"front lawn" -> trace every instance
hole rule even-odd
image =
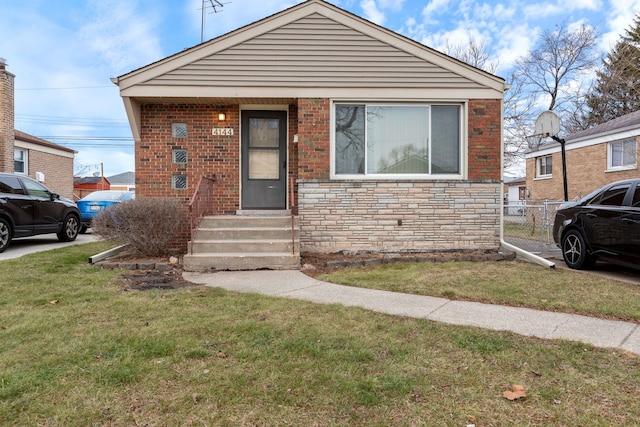
[[[307,302],[193,286],[170,290],[130,291],[120,275],[123,271],[107,270],[87,265],[87,257],[105,249],[102,242],[40,253],[0,263],[0,426],[369,426],[483,426],[528,425],[550,426],[599,425],[633,426],[640,417],[640,361],[635,355],[568,342],[539,340],[506,333],[446,325],[424,320],[398,317],[335,305],[317,305]],[[523,386],[527,395],[512,401],[502,396],[515,385]],[[483,278],[486,265],[476,265],[476,275]],[[402,271],[400,264],[394,266],[397,275]]]

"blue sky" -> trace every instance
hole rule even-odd
[[[0,2],[0,56],[7,60],[9,71],[16,75],[16,129],[77,149],[76,161],[94,171],[101,162],[106,176],[134,170],[133,142],[117,87],[111,83],[110,79],[201,43],[202,0],[35,0],[7,1]],[[554,0],[531,2],[527,0],[330,0],[333,4],[429,46],[441,50],[445,44],[464,45],[471,38],[489,45],[493,63],[498,62],[498,75],[505,77],[513,61],[532,47],[541,31],[564,23],[569,27],[585,24],[597,27],[602,35],[600,46],[604,54],[632,23],[634,16],[640,12],[640,0]],[[220,13],[206,13],[203,39],[214,38],[301,2],[296,0],[220,0],[224,5]]]

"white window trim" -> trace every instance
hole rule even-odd
[[[406,180],[417,181],[466,180],[468,176],[468,136],[467,132],[468,114],[468,103],[464,101],[449,100],[445,101],[427,100],[419,102],[367,100],[359,99],[332,99],[330,103],[330,179],[335,180],[378,181],[401,181]],[[412,174],[336,174],[335,169],[335,107],[339,104],[362,104],[368,106],[374,105],[379,106],[421,106],[444,105],[454,105],[460,107],[460,156],[459,160],[460,174],[440,174],[436,175]],[[431,151],[431,143],[429,147]]]
[[[613,141],[611,141],[606,144],[607,148],[607,168],[605,172],[612,172],[637,169],[638,148],[636,139],[635,138],[631,139],[624,139]],[[623,144],[627,141],[633,141],[636,145],[635,161],[633,164],[617,166],[612,166],[613,156],[612,154],[613,144],[619,143]]]
[[[550,153],[549,155],[543,155],[535,158],[535,179],[549,179],[553,177],[553,172],[550,174],[542,174],[540,173],[541,167],[541,159],[549,157],[552,159],[552,172],[553,170],[553,157]]]
[[[28,175],[29,169],[29,152],[30,151],[25,148],[16,147],[15,149],[14,147],[14,165],[15,163],[15,152],[18,151],[22,151],[24,154],[24,172],[18,172],[14,170],[16,174],[24,175]]]

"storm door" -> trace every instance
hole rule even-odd
[[[242,209],[286,209],[287,169],[286,143],[287,113],[283,111],[242,111]]]

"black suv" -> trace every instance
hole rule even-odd
[[[556,214],[553,233],[555,242],[562,250],[564,260],[569,267],[577,269],[585,269],[591,267],[599,259],[640,270],[640,179],[632,179],[608,184],[577,201],[562,204]]]
[[[55,233],[60,241],[72,241],[76,239],[80,228],[80,214],[74,202],[55,193],[36,181],[26,176],[7,173],[0,173],[0,252],[4,251],[9,245],[13,238],[26,237],[40,234]]]

